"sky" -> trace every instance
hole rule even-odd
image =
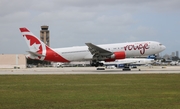
[[[40,36],[41,25],[48,25],[50,32],[50,46],[54,48],[76,46],[85,46],[85,43],[90,42],[94,44],[100,44],[119,43],[135,41],[156,41],[160,42],[166,46],[166,50],[161,53],[161,55],[170,54],[173,52],[178,51],[180,52],[180,0],[12,0],[11,2],[7,0],[0,0],[0,54],[27,54],[28,48],[19,30],[20,27],[27,27],[32,33],[38,37]]]

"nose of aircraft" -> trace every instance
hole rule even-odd
[[[161,46],[162,51],[166,49],[166,46],[164,45]]]

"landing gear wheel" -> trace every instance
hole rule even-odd
[[[105,64],[95,61],[93,61],[92,63],[91,61],[91,66],[96,66],[94,67],[102,66]]]
[[[121,70],[126,71],[131,71],[131,69],[129,68],[124,68]]]
[[[97,70],[105,70],[105,68],[103,67],[97,67]]]
[[[99,63],[100,67],[101,66],[105,65],[103,63]]]

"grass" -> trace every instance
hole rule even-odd
[[[139,74],[131,75],[133,74],[125,75],[119,75],[114,75],[0,75],[0,109],[120,109],[180,109],[180,74]]]

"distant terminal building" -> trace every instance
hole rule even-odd
[[[180,52],[176,51],[176,57],[179,57],[179,53]]]
[[[44,42],[46,45],[50,46],[50,36],[49,35],[50,33],[48,29],[48,26],[44,25],[45,26],[41,26],[40,35],[40,40]]]
[[[172,52],[171,56],[174,57],[175,56],[175,52]]]

